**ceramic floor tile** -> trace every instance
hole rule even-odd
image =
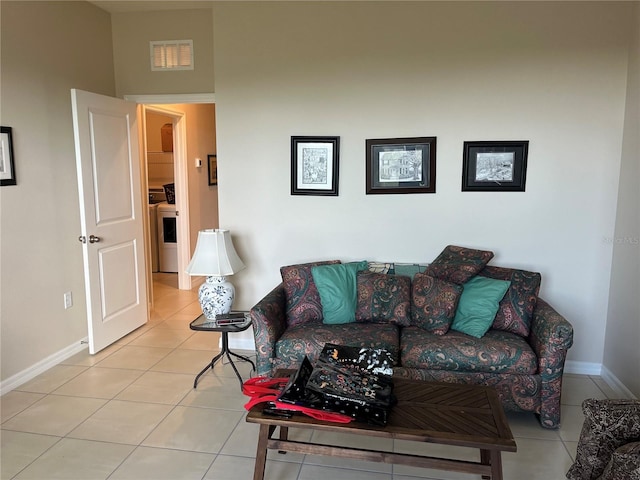
[[[393,440],[389,439],[363,435],[354,435],[320,431],[314,431],[312,437],[312,441],[323,445],[336,446],[346,446],[363,449],[389,451],[393,451]],[[392,468],[390,464],[362,461],[343,458],[335,456],[313,455],[307,455],[303,463],[308,464],[332,467],[360,469],[373,472],[392,473]]]
[[[607,397],[594,381],[588,376],[583,376],[568,374],[563,375],[562,395],[561,400],[563,405],[569,405],[580,406],[583,400],[587,398],[593,398],[602,399]]]
[[[173,407],[168,405],[112,400],[67,435],[72,438],[139,445],[149,434],[167,415]]]
[[[615,398],[620,398],[621,396],[620,392],[618,392],[604,381],[601,377],[590,377],[594,382],[606,396],[606,398],[614,399]]]
[[[42,393],[50,393],[87,370],[86,366],[64,365],[56,365],[45,372],[37,376],[19,387],[18,390],[27,392]]]
[[[18,391],[19,390],[14,390],[0,397],[0,409],[1,421],[3,422],[24,410],[28,407],[44,397],[44,394]]]
[[[174,373],[178,373],[191,374],[195,375],[202,370],[206,364],[210,363],[213,356],[211,352],[199,350],[175,349],[151,368],[150,370]]]
[[[255,462],[253,458],[241,458],[232,456],[218,455],[203,480],[238,480],[251,479],[253,476]],[[300,469],[300,464],[290,463],[278,461],[267,460],[265,470],[264,480],[297,480]],[[324,476],[319,478],[330,480],[336,479],[341,477],[328,477]]]
[[[113,398],[144,373],[138,370],[106,368],[101,368],[96,366],[89,369],[84,372],[54,391],[55,394],[60,395],[78,396],[109,399]]]
[[[181,344],[195,332],[158,328],[153,328],[129,343],[129,345],[168,348],[174,348]]]
[[[60,363],[62,365],[73,365],[90,367],[103,360],[121,348],[121,345],[113,344],[93,355],[89,353],[88,348],[68,358]]]
[[[180,348],[199,350],[205,350],[212,353],[220,350],[220,333],[216,332],[193,331],[193,335],[183,342],[179,347]]]
[[[179,374],[149,371],[145,373],[115,397],[115,399],[142,402],[157,403],[175,405],[182,401],[187,394],[193,390],[193,376],[184,374]]]
[[[507,412],[506,414],[509,425],[515,439],[522,437],[527,438],[534,438],[555,441],[560,440],[558,429],[548,429],[541,426],[536,415],[528,412]]]
[[[240,388],[239,380],[235,377],[221,377],[214,374],[209,371],[199,379],[198,384],[196,389],[192,388],[179,404],[186,406],[194,406],[198,407],[226,409],[240,411],[244,411],[244,404],[248,401],[248,397],[244,396]],[[194,379],[191,375],[191,387]]]
[[[118,368],[140,370],[147,370],[171,352],[173,350],[169,348],[150,347],[138,346],[129,344],[124,346],[108,357],[97,364],[100,368]]]
[[[564,479],[567,471],[572,463],[571,458],[561,442],[554,442],[532,439],[518,439],[518,453],[503,453],[502,457],[503,463],[503,474],[505,479],[536,480]]]
[[[60,441],[60,437],[3,430],[0,434],[0,478],[5,479],[9,479],[26,467],[48,449],[53,446],[56,442]]]
[[[251,423],[241,420],[229,438],[220,452],[222,454],[237,457],[239,456],[255,458],[257,450],[259,425]],[[305,458],[304,454],[289,452],[282,454],[270,449],[267,454],[267,458],[276,461],[301,463]],[[312,431],[306,429],[290,428],[288,439],[303,442],[307,442],[311,439]],[[276,431],[276,438],[280,434]]]
[[[400,440],[394,440],[394,452],[401,453],[461,460],[478,462],[480,458],[479,450],[470,448],[446,445],[425,443]],[[476,475],[445,471],[434,469],[423,468],[400,465],[393,465],[393,470],[394,478],[407,476],[412,477],[448,480],[471,480],[480,479],[480,475]],[[503,462],[505,454],[503,454]]]
[[[354,470],[326,467],[314,465],[307,465],[303,464],[298,477],[298,480],[315,480],[327,478],[329,479],[352,480],[392,480],[391,474],[376,473],[368,471]]]
[[[16,476],[14,480],[24,480],[43,479],[52,480],[56,479],[65,480],[94,480],[107,479],[112,472],[125,460],[135,447],[131,446],[64,438],[56,444]]]
[[[2,424],[2,428],[8,430],[64,436],[104,405],[106,401],[101,399],[73,397],[54,395],[48,395]]]
[[[561,425],[557,432],[563,441],[578,441],[584,421],[584,416],[580,406],[562,405],[561,418]]]
[[[578,443],[576,440],[576,442],[572,441],[565,441],[563,442],[565,446],[565,447],[569,454],[573,462],[574,461],[575,461]]]
[[[178,406],[166,417],[144,441],[143,445],[148,446],[208,453],[218,453],[233,431],[244,414],[239,412]]]
[[[214,460],[215,456],[210,454],[144,447],[138,447],[114,473],[110,476],[108,480],[141,480],[145,479],[152,480],[201,480],[204,476]],[[240,480],[240,477],[235,477],[235,480]]]

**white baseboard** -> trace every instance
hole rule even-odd
[[[230,337],[229,340],[229,348],[234,349],[244,350],[255,351],[255,343],[253,339],[236,338]]]
[[[20,372],[0,382],[0,395],[4,395],[49,369],[72,356],[88,348],[88,339],[86,337],[55,353]]]
[[[589,375],[600,376],[602,371],[602,364],[600,363],[585,362],[579,361],[571,361],[567,360],[565,364],[564,372],[566,373],[584,375]]]
[[[602,365],[602,371],[601,375],[603,380],[622,398],[631,399],[637,399],[635,395],[606,367]]]

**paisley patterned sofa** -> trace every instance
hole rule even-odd
[[[535,412],[544,428],[557,428],[560,424],[560,401],[564,361],[573,340],[573,330],[570,323],[538,296],[541,277],[538,273],[486,265],[494,253],[449,246],[430,265],[420,265],[368,263],[368,269],[357,273],[357,306],[353,323],[327,324],[323,319],[323,306],[311,272],[315,266],[340,264],[338,260],[281,267],[283,281],[251,309],[257,356],[257,375],[271,375],[279,368],[297,368],[306,355],[314,363],[325,343],[387,349],[395,359],[394,376],[435,381],[495,386],[505,410]],[[464,284],[476,276],[510,281],[490,329],[479,338],[449,328]]]

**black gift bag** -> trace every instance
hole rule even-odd
[[[379,350],[326,344],[317,362],[314,367],[306,357],[298,371],[294,374],[280,396],[279,401],[317,408],[350,416],[357,421],[383,426],[387,423],[389,413],[396,400],[393,394],[392,369],[392,358],[386,350]]]

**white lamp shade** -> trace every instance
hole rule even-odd
[[[209,229],[199,231],[196,248],[193,256],[185,272],[192,276],[223,276],[232,275],[245,268],[244,264],[237,254],[232,241],[230,232],[228,230]]]

